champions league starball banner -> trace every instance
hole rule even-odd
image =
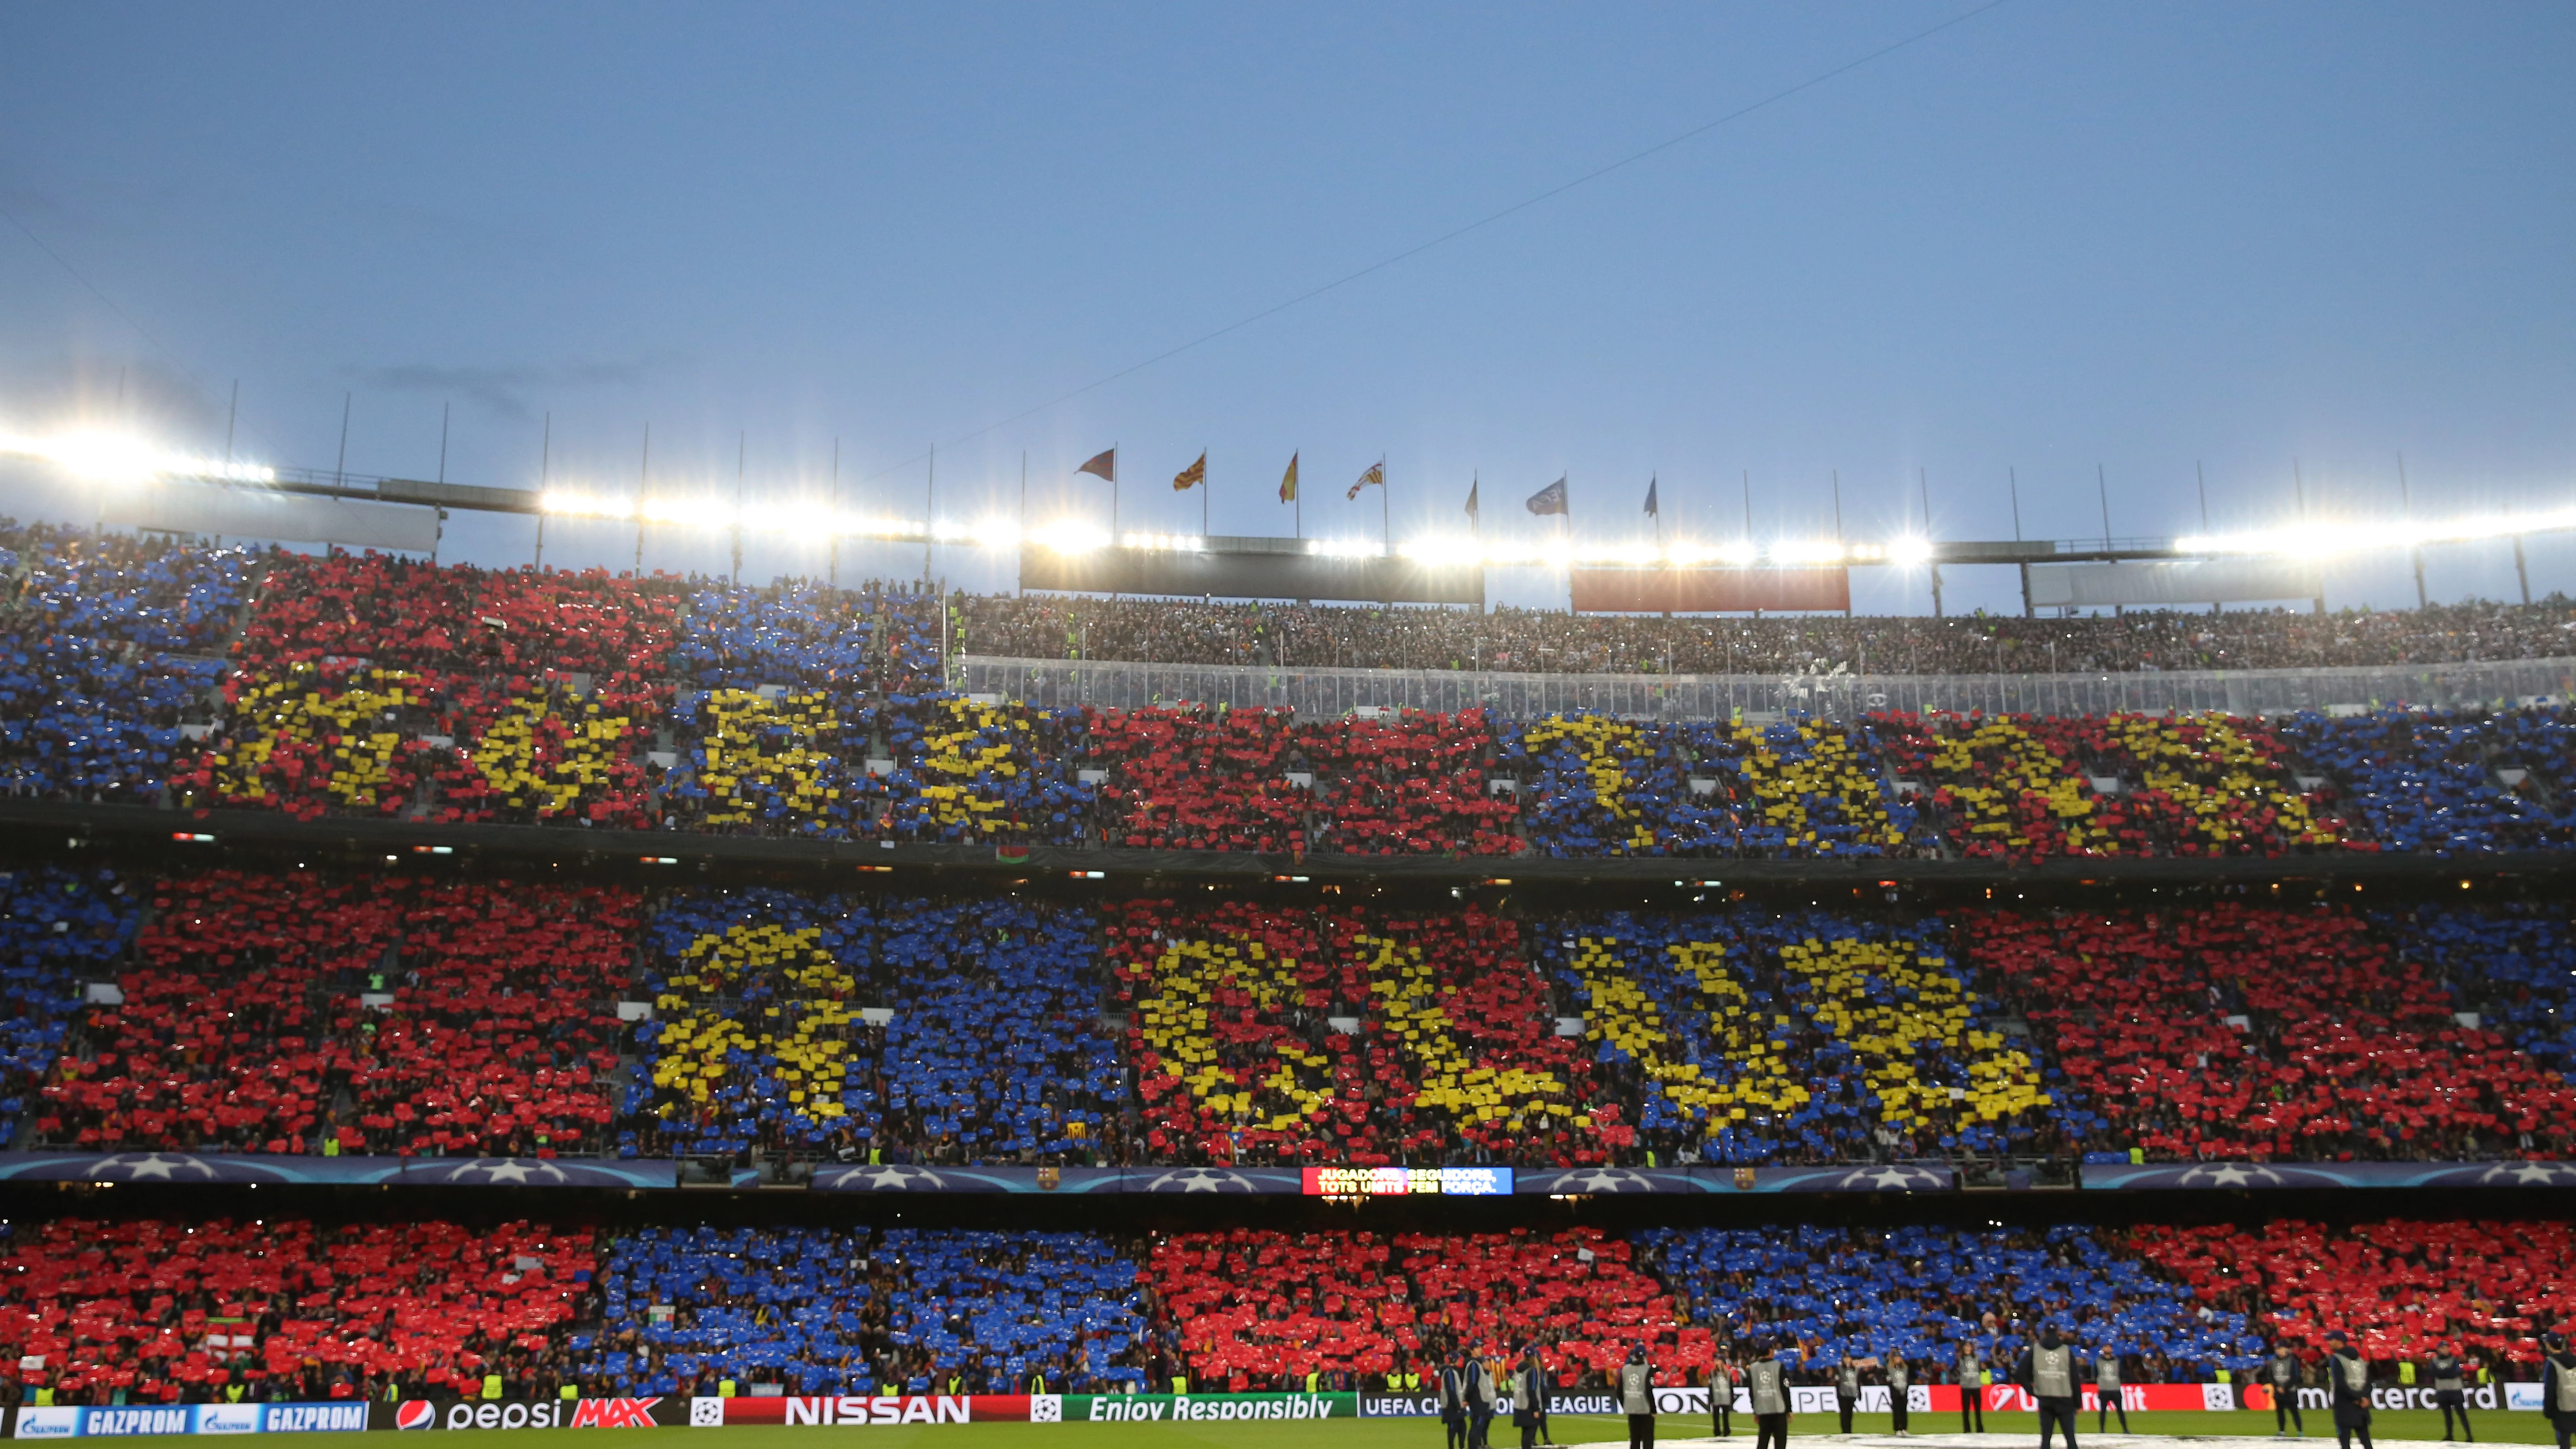
[[[490,1187],[677,1188],[679,1163],[667,1160],[343,1156],[154,1152],[110,1153],[0,1152],[0,1181],[83,1181],[124,1184],[286,1184]]]
[[[1650,1194],[1951,1192],[1957,1179],[1947,1166],[1909,1164],[1827,1167],[1743,1167],[1518,1169],[1496,1166],[1404,1168],[1325,1165],[1286,1168],[1218,1166],[1124,1168],[829,1164],[814,1169],[808,1188],[837,1193],[1380,1197],[1429,1195],[1581,1197]],[[141,1185],[281,1184],[452,1187],[537,1187],[675,1189],[681,1165],[673,1160],[405,1157],[149,1152],[110,1153],[0,1152],[0,1182],[81,1181]],[[2568,1185],[2576,1185],[2576,1170],[2561,1169]],[[2513,1164],[2524,1172],[2556,1164]]]
[[[2169,1164],[2083,1164],[2080,1169],[2082,1187],[2089,1190],[2244,1190],[2354,1188],[2480,1189],[2576,1187],[2576,1164],[2551,1161],[2456,1163],[2272,1163],[2219,1161]]]
[[[1342,1197],[1538,1195],[1560,1197],[1655,1194],[1955,1192],[1956,1175],[1948,1166],[1888,1164],[1853,1167],[1746,1167],[1518,1169],[1505,1167],[1377,1168],[1336,1165],[1283,1168],[1217,1166],[1125,1169],[927,1166],[886,1164],[819,1168],[809,1185],[816,1191],[888,1193],[1012,1193],[1313,1196]]]

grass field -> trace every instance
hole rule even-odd
[[[922,1449],[1039,1449],[1043,1446],[1224,1446],[1228,1449],[1442,1449],[1442,1427],[1429,1419],[1366,1419],[1299,1423],[1156,1423],[988,1424],[862,1428],[758,1427],[675,1429],[666,1432],[692,1449],[782,1449],[859,1440],[869,1444],[918,1446]],[[2140,1413],[2129,1416],[2132,1433],[2190,1438],[2271,1436],[2274,1424],[2269,1413]],[[643,1436],[642,1431],[544,1429],[484,1432],[505,1442],[495,1449],[597,1449],[601,1441]],[[2496,1412],[2478,1414],[2476,1427],[2482,1442],[2555,1443],[2546,1421],[2539,1414]],[[2374,1418],[2373,1435],[2378,1442],[2439,1440],[2441,1419],[2433,1412],[2382,1411]],[[1554,1421],[1554,1437],[1559,1444],[1626,1443],[1624,1420],[1568,1417]],[[2036,1416],[1996,1414],[1988,1417],[1989,1440],[1999,1449],[2036,1445]],[[297,1435],[297,1449],[362,1449],[383,1443],[384,1435]],[[1839,1425],[1832,1416],[1810,1415],[1792,1420],[1792,1439],[1829,1436]],[[1705,1436],[1706,1421],[1668,1416],[1659,1425],[1661,1439]],[[1917,1414],[1911,1426],[1917,1434],[1955,1434],[1955,1416]],[[2331,1445],[2335,1438],[2322,1413],[2307,1415],[2308,1441]],[[1855,1432],[1885,1434],[1890,1426],[1885,1415],[1857,1415]],[[1515,1447],[1519,1438],[1507,1423],[1496,1423],[1491,1437],[1495,1449]],[[1751,1422],[1739,1416],[1736,1437],[1751,1449]],[[2085,1435],[2094,1433],[2089,1413],[2080,1424]]]

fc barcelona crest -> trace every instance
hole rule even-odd
[[[1750,1191],[1754,1189],[1756,1181],[1756,1170],[1750,1166],[1738,1166],[1733,1169],[1733,1186],[1740,1191]]]
[[[1037,1184],[1041,1190],[1052,1191],[1059,1187],[1061,1179],[1060,1167],[1052,1165],[1038,1167],[1036,1178]]]

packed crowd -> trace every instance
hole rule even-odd
[[[2327,1333],[2342,1331],[2372,1361],[2419,1360],[2449,1345],[2492,1366],[2536,1359],[2535,1335],[2544,1329],[2566,1330],[2576,1319],[2576,1237],[2566,1222],[2424,1222],[2388,1220],[2329,1227],[2296,1220],[2276,1220],[2258,1227],[2143,1227],[2128,1233],[2128,1249],[2234,1322],[2253,1321],[2270,1338],[2311,1356],[2323,1350]]]
[[[12,1019],[0,1049],[0,1125],[27,1144],[69,1149],[674,1157],[729,1163],[1592,1165],[2067,1162],[2104,1152],[2153,1160],[2482,1160],[2576,1156],[2576,930],[2557,903],[2425,904],[2374,911],[2219,899],[2150,911],[1783,909],[1753,905],[1547,916],[1127,896],[1089,905],[772,889],[635,891],[291,871],[140,877],[53,869],[11,873],[0,906]]]
[[[2475,602],[2405,611],[2264,609],[2209,613],[2143,610],[2111,616],[2029,619],[1980,614],[1957,618],[1792,616],[1660,618],[1498,607],[1484,612],[1437,608],[1219,603],[1035,595],[972,597],[962,600],[961,651],[978,656],[1232,665],[1627,674],[2006,674],[2305,668],[2555,658],[2576,655],[2576,602],[2556,595],[2530,606]]]
[[[1966,632],[2001,650],[2031,621],[1673,621],[1062,600],[962,600],[903,585],[741,587],[677,579],[445,566],[395,558],[208,549],[14,524],[0,529],[16,592],[0,610],[0,780],[16,795],[421,819],[946,843],[1389,854],[1655,855],[1727,858],[2225,856],[2337,851],[2484,852],[2576,845],[2576,722],[2559,706],[2258,719],[1873,714],[1861,719],[1643,723],[1590,714],[1512,721],[1478,711],[1304,720],[1276,711],[1192,707],[1060,710],[945,692],[945,653],[990,614],[1136,637],[1169,616],[1194,640],[1246,629],[1273,645],[1374,618],[1415,633],[1475,621],[1604,637],[1627,628]],[[2393,614],[2188,616],[2193,629],[2339,630],[2309,661],[2565,650],[2566,608],[2553,605]],[[2184,617],[2137,615],[2047,623],[2136,642]]]
[[[2576,1151],[2576,1088],[2561,1065],[2523,1053],[2507,1033],[2465,1024],[2457,1014],[2489,987],[2448,990],[2423,965],[2447,952],[2454,970],[2485,973],[2458,955],[2459,940],[2490,922],[2509,933],[2521,915],[2485,916],[2449,930],[2393,921],[2382,936],[2359,914],[2335,909],[2279,910],[2231,902],[2211,907],[2103,914],[1984,911],[1954,913],[1950,927],[1985,984],[2027,1019],[2042,1049],[2106,1122],[2087,1147],[2137,1147],[2154,1159],[2393,1160],[2565,1157]]]
[[[1206,1389],[1239,1392],[1305,1384],[1310,1373],[1337,1385],[1377,1387],[1411,1373],[1426,1378],[1458,1356],[1490,1360],[1535,1346],[1562,1388],[1599,1387],[1636,1346],[1675,1373],[1704,1372],[1713,1352],[1711,1331],[1686,1319],[1670,1288],[1632,1263],[1632,1244],[1590,1227],[1545,1233],[1523,1228],[1501,1233],[1387,1235],[1358,1232],[1287,1234],[1243,1229],[1161,1236],[1144,1258],[1151,1325],[1170,1353],[1171,1371]]]
[[[1499,753],[1519,792],[1522,832],[1534,852],[1560,856],[1657,856],[1816,859],[1909,856],[1930,846],[1913,806],[1891,796],[1875,753],[1847,731],[1813,720],[1782,720],[1758,728],[1742,723],[1662,724],[1580,714],[1503,727]]]
[[[0,1148],[17,1146],[18,1124],[64,1054],[69,1029],[81,1006],[84,982],[110,976],[129,947],[141,909],[131,885],[114,871],[74,872],[55,867],[0,872],[0,1042]]]
[[[2117,1233],[2071,1226],[2044,1229],[1848,1228],[1802,1226],[1759,1229],[1650,1229],[1635,1235],[1639,1252],[1703,1321],[1736,1343],[1778,1342],[1811,1382],[1825,1382],[1845,1359],[1905,1364],[1914,1383],[1951,1382],[1992,1369],[2000,1382],[2043,1321],[2096,1354],[2106,1350],[2121,1361],[2123,1382],[2211,1381],[2219,1371],[2251,1368],[2266,1351],[2260,1304],[2203,1305],[2190,1286],[2158,1271]]]
[[[1114,1392],[1143,1384],[1146,1347],[1136,1264],[1106,1238],[1081,1232],[651,1228],[617,1240],[606,1255],[604,1327],[571,1338],[581,1381],[621,1395],[712,1395],[764,1386],[790,1395],[903,1393]]]
[[[548,1156],[606,1151],[610,1110],[605,1079],[617,1069],[618,1023],[611,1004],[625,988],[641,901],[630,893],[598,889],[439,884],[395,876],[255,875],[221,871],[166,880],[153,887],[152,914],[116,967],[110,998],[87,1006],[37,1095],[34,1138],[41,1145],[90,1149]]]
[[[1139,1160],[1193,1163],[1391,1163],[1526,1160],[1601,1163],[1635,1145],[1635,1124],[1603,1091],[1572,1039],[1558,1034],[1545,987],[1523,958],[1517,923],[1475,911],[1440,918],[1286,912],[1233,904],[1183,913],[1171,901],[1134,901],[1103,911],[1104,963],[1129,1022],[1127,1043],[1139,1106]]]
[[[1393,1234],[1230,1229],[1144,1235],[892,1228],[644,1226],[612,1234],[517,1221],[475,1229],[437,1220],[366,1223],[65,1219],[0,1224],[0,1401],[81,1404],[457,1397],[494,1400],[747,1394],[1243,1392],[1309,1388],[1420,1391],[1445,1363],[1535,1352],[1555,1389],[1598,1392],[1638,1347],[1671,1385],[1772,1356],[1795,1382],[1832,1383],[1853,1365],[1904,1366],[1914,1384],[2000,1381],[2043,1323],[2095,1357],[2116,1360],[2122,1383],[2211,1382],[2289,1354],[2297,1382],[2312,1383],[2328,1332],[2347,1332],[2382,1379],[2452,1346],[2477,1370],[2533,1378],[2542,1333],[2576,1321],[2571,1232],[2563,1222],[2277,1221],[2259,1227],[1647,1229],[1625,1237],[1594,1228]]]
[[[205,695],[224,674],[219,654],[236,624],[254,572],[253,558],[240,549],[184,549],[164,542],[0,520],[0,573],[8,582],[0,607],[0,786],[11,796],[118,803],[157,801],[186,726],[210,718]]]
[[[1125,1146],[1118,1115],[1125,1091],[1113,1041],[1100,1031],[1100,987],[1090,921],[1082,913],[1006,900],[959,904],[757,891],[683,893],[664,903],[648,927],[644,985],[656,1016],[632,1032],[643,1062],[623,1101],[622,1155],[746,1157],[753,1152],[907,1162],[1102,1160]]]
[[[1616,915],[1551,923],[1536,942],[1538,960],[1581,1019],[1599,1065],[1639,1103],[1644,1145],[1659,1161],[1757,1163],[2054,1155],[2088,1135],[2101,1119],[2048,1091],[2038,1061],[2003,1037],[1997,1004],[1978,995],[1947,955],[1941,921],[1865,922],[1809,911],[1779,915],[1748,908],[1729,913],[1680,916]]]
[[[302,1221],[61,1220],[0,1226],[0,1353],[14,1368],[0,1370],[6,1389],[29,1400],[95,1404],[347,1399],[481,1393],[487,1379],[510,1398],[550,1397],[571,1378],[565,1331],[574,1321],[599,1315],[593,1233],[518,1222],[479,1231],[440,1221],[334,1226]]]

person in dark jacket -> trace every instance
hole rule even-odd
[[[2371,1416],[2369,1366],[2343,1332],[2339,1330],[2328,1334],[2329,1351],[2325,1367],[2339,1449],[2350,1449],[2356,1435],[2363,1449],[2374,1449],[2370,1433]]]
[[[2454,1344],[2439,1350],[2429,1358],[2426,1365],[2437,1405],[2443,1417],[2443,1438],[2445,1442],[2453,1441],[2453,1418],[2456,1413],[2460,1437],[2475,1443],[2475,1437],[2466,1406],[2466,1371]]]
[[[1786,1449],[1791,1398],[1784,1367],[1778,1359],[1775,1341],[1767,1338],[1755,1342],[1755,1356],[1746,1369],[1749,1405],[1757,1426],[1757,1449]]]
[[[1642,1345],[1634,1345],[1619,1371],[1618,1388],[1622,1411],[1627,1416],[1630,1449],[1653,1449],[1655,1436],[1654,1372]]]
[[[2576,1436],[2576,1353],[2563,1333],[2551,1332],[2543,1336],[2542,1410],[2555,1433],[2558,1449],[2571,1449],[2571,1438]]]
[[[1444,1429],[1445,1449],[1465,1449],[1467,1438],[1467,1393],[1465,1375],[1454,1354],[1441,1368],[1437,1378],[1439,1410]]]
[[[2054,1324],[2042,1324],[2035,1343],[2025,1349],[2019,1367],[2018,1380],[2037,1402],[2041,1436],[2041,1449],[2049,1449],[2056,1429],[2062,1425],[2069,1449],[2077,1449],[2076,1414],[2081,1400],[2075,1349],[2062,1338]]]
[[[2298,1392],[2302,1366],[2287,1344],[2276,1342],[2273,1354],[2263,1367],[2264,1380],[2272,1392],[2276,1418],[2276,1437],[2285,1437],[2294,1425],[2300,1435],[2305,1435],[2298,1402]]]
[[[1514,1407],[1514,1424],[1521,1429],[1521,1449],[1535,1449],[1539,1436],[1546,1426],[1546,1380],[1537,1345],[1533,1344],[1526,1349],[1518,1369],[1513,1376],[1512,1396]]]

